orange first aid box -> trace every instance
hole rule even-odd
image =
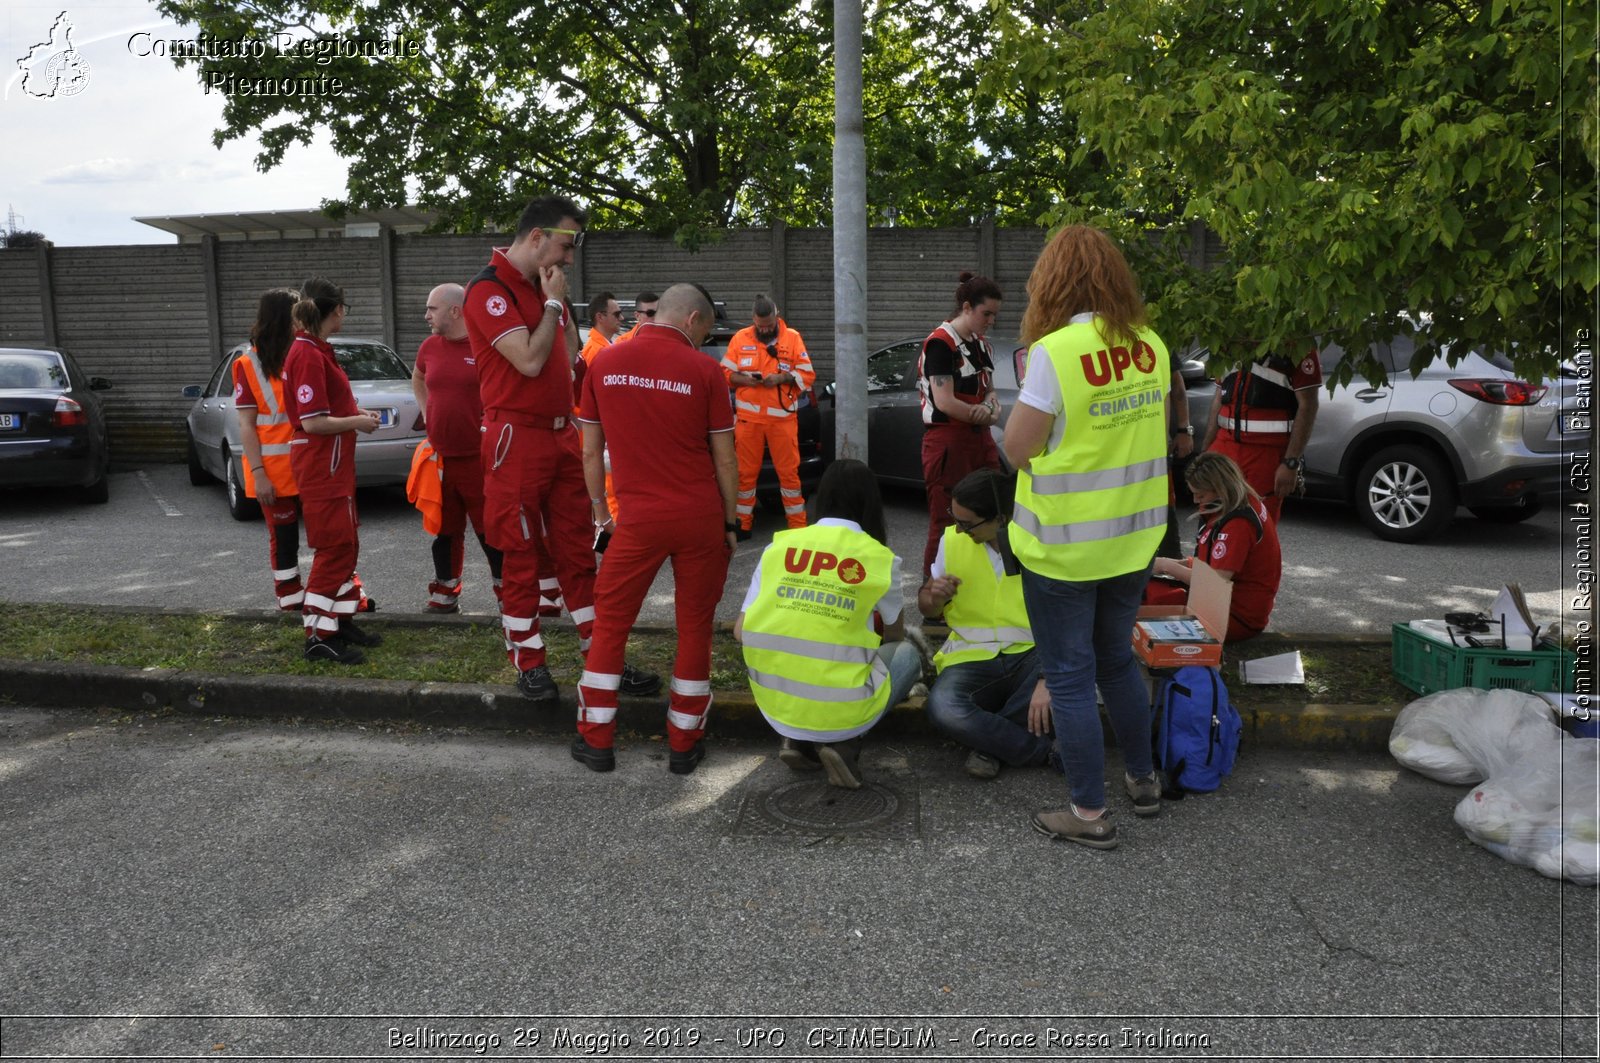
[[[1196,560],[1192,566],[1189,592],[1186,606],[1143,606],[1138,611],[1132,637],[1134,651],[1145,665],[1152,668],[1175,668],[1187,665],[1215,666],[1220,664],[1231,602],[1232,585],[1203,562]],[[1188,627],[1197,637],[1180,637],[1163,628]]]

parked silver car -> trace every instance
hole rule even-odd
[[[1305,453],[1307,495],[1348,502],[1377,537],[1406,544],[1427,539],[1446,527],[1461,504],[1482,520],[1511,523],[1539,512],[1544,498],[1555,496],[1575,451],[1587,445],[1590,427],[1578,407],[1576,381],[1570,374],[1537,385],[1518,379],[1507,359],[1470,353],[1452,366],[1442,354],[1415,379],[1408,368],[1416,346],[1411,337],[1401,336],[1373,348],[1390,379],[1380,387],[1358,379],[1332,392],[1322,391],[1315,425]],[[1331,376],[1346,352],[1331,343],[1318,352],[1325,377]]]
[[[403,484],[408,477],[415,448],[427,437],[410,384],[410,368],[392,349],[377,340],[337,337],[331,339],[337,361],[349,376],[357,404],[380,414],[380,427],[369,435],[358,435],[355,453],[356,480],[359,486]],[[229,512],[239,521],[259,518],[259,505],[244,494],[239,424],[233,401],[232,364],[250,345],[242,342],[227,353],[206,384],[184,387],[183,396],[196,400],[187,417],[188,461],[191,484],[202,485],[218,479],[224,481]]]
[[[917,364],[924,339],[919,337],[898,341],[868,354],[868,463],[882,482],[921,487],[924,483],[921,454],[923,428],[917,384]],[[991,432],[998,447],[1001,443],[1005,425],[1019,393],[1019,381],[1025,375],[1027,348],[1013,337],[988,337],[995,363],[993,382],[1003,413]],[[1179,365],[1190,389],[1191,417],[1198,433],[1202,430],[1214,385],[1206,379],[1205,361],[1186,357]],[[834,384],[824,387],[823,447],[831,456],[834,445]]]

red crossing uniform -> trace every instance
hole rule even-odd
[[[603,427],[618,505],[617,525],[599,572],[593,645],[578,690],[578,730],[591,747],[612,747],[627,635],[663,562],[672,560],[678,642],[671,683],[667,729],[670,748],[687,752],[702,737],[709,708],[714,612],[723,592],[730,555],[710,436],[736,428],[724,373],[674,326],[649,322],[640,327],[634,339],[610,346],[596,356],[585,379],[579,418]]]
[[[347,377],[326,340],[298,331],[281,370],[288,416],[294,429],[290,455],[294,478],[299,489],[307,542],[316,552],[306,581],[303,614],[307,635],[336,636],[340,617],[351,617],[359,610],[361,590],[354,576],[359,550],[354,461],[355,430],[328,435],[314,435],[303,432],[302,421],[315,416],[348,417],[360,413]]]
[[[509,262],[502,248],[496,248],[486,271],[468,287],[464,310],[483,406],[480,450],[484,473],[484,513],[487,542],[503,552],[501,612],[510,661],[520,672],[544,664],[546,654],[538,623],[541,576],[550,577],[541,558],[542,540],[546,535],[554,571],[586,653],[594,619],[593,597],[596,568],[578,432],[572,420],[573,376],[562,329],[554,336],[552,353],[537,376],[526,377],[495,348],[495,342],[518,330],[536,330],[546,311],[544,293]]]

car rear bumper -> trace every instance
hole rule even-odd
[[[1539,496],[1548,500],[1554,500],[1567,482],[1568,465],[1561,462],[1544,463],[1514,466],[1500,471],[1482,480],[1460,483],[1459,488],[1461,504],[1470,506],[1510,505],[1530,496]]]
[[[8,487],[29,486],[85,486],[97,480],[103,471],[87,438],[25,439],[0,440],[0,486]]]
[[[356,481],[359,486],[373,486],[405,483],[409,476],[414,453],[425,437],[412,436],[393,439],[358,439],[356,450]]]

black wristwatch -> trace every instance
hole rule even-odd
[[[1175,434],[1182,434],[1190,436],[1192,438],[1195,434],[1193,425],[1184,425],[1177,428]]]
[[[726,532],[736,533],[741,530],[740,524],[736,521],[725,521],[724,527]]]
[[[1281,460],[1281,464],[1297,472],[1303,470],[1306,460],[1302,457],[1286,457]]]

